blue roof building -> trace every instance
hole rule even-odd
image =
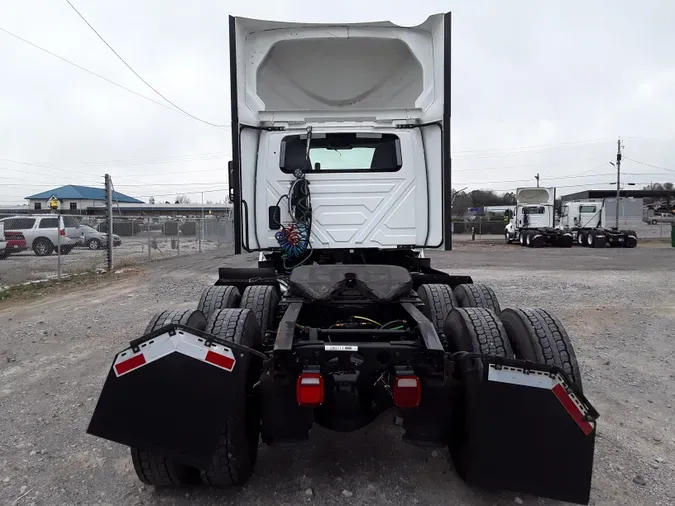
[[[30,202],[31,208],[38,210],[47,208],[47,202],[53,198],[57,199],[60,203],[60,209],[75,210],[85,209],[88,207],[101,206],[105,206],[105,189],[75,185],[67,185],[47,191],[32,195],[24,198]],[[138,199],[113,191],[113,203],[142,204],[145,203]]]

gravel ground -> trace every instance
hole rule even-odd
[[[386,415],[365,429],[347,435],[316,429],[309,444],[294,449],[261,448],[255,477],[240,490],[220,492],[198,488],[187,492],[158,492],[136,480],[127,448],[88,436],[84,433],[114,353],[142,332],[153,313],[167,306],[194,307],[204,286],[214,281],[218,266],[253,263],[254,256],[231,257],[223,250],[157,263],[86,289],[69,289],[28,302],[5,301],[0,308],[0,504],[222,504],[411,505],[464,504],[487,505],[527,504],[550,505],[558,503],[510,493],[488,493],[467,487],[458,479],[445,451],[422,450],[401,442],[400,432]],[[432,253],[432,264],[453,273],[473,275],[475,281],[492,284],[503,306],[541,306],[553,310],[564,322],[576,347],[587,396],[600,413],[592,498],[595,505],[673,505],[675,501],[675,291],[674,249],[655,243],[634,250],[614,249],[601,252],[584,248],[528,250],[499,244],[458,244],[454,252]]]

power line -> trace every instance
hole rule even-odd
[[[48,54],[57,58],[88,73],[133,94],[167,109],[184,115],[184,114],[169,106],[144,95],[134,91],[107,78],[83,67],[59,55],[41,47],[7,30],[1,27],[0,30],[1,31]]]
[[[499,152],[515,150],[527,150],[551,147],[555,147],[585,145],[597,144],[606,142],[612,139],[609,138],[598,139],[585,141],[574,141],[559,143],[552,143],[536,145],[525,146],[506,148],[490,148],[471,150],[465,150],[453,151],[453,155],[460,153],[472,153],[495,152]]]
[[[623,159],[628,160],[638,164],[661,170],[668,172],[675,172],[675,170],[662,167],[651,164],[644,162],[638,161],[624,156]]]
[[[155,88],[152,86],[129,65],[115,50],[96,30],[87,20],[75,7],[69,0],[65,0],[69,5],[106,46],[112,51],[119,60],[147,86],[158,95],[178,110],[198,121],[219,128],[226,128],[226,125],[218,125],[204,120],[195,116],[181,108],[162,94]]]

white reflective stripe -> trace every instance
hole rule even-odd
[[[325,346],[325,350],[328,351],[343,351],[354,352],[358,351],[358,346],[352,345],[340,345],[326,344]]]
[[[567,385],[563,377],[559,374],[555,374],[553,378],[550,377],[549,373],[541,371],[529,371],[527,375],[522,368],[503,366],[498,370],[494,364],[490,364],[488,372],[488,381],[492,381],[552,390],[558,383],[562,386],[574,403],[584,415],[588,415],[589,409]]]
[[[204,339],[185,331],[180,330],[173,337],[167,332],[141,344],[137,353],[133,352],[132,348],[128,348],[118,354],[113,365],[113,369],[118,377],[122,375],[117,373],[115,366],[132,358],[142,354],[145,360],[145,363],[123,374],[126,374],[141,367],[166,356],[174,352],[178,352],[184,355],[204,362],[210,365],[222,368],[221,366],[206,361],[206,354],[210,351],[229,358],[233,361],[237,361],[231,349],[220,345],[214,344],[210,347],[204,346]]]
[[[414,387],[414,388],[418,387],[418,380],[414,378],[401,378],[396,380],[396,386],[401,387]]]
[[[500,369],[495,368],[491,363],[488,373],[488,380],[490,381],[548,389],[552,389],[553,385],[553,380],[547,373],[536,371],[531,371],[526,375],[522,369],[504,366]]]
[[[311,377],[303,377],[301,380],[301,385],[318,385],[321,383],[319,378]]]

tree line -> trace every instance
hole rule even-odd
[[[495,206],[511,206],[516,204],[516,197],[515,192],[508,192],[499,194],[491,190],[473,190],[469,192],[452,190],[453,200],[453,215],[462,217],[468,209],[476,207]]]

